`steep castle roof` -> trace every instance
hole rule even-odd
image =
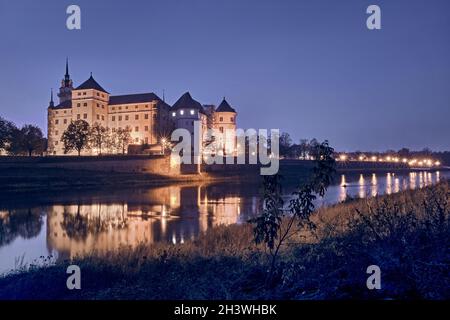
[[[103,88],[102,88],[92,76],[92,73],[90,77],[90,78],[84,82],[74,90],[78,90],[93,89],[100,91],[107,93],[109,93]]]
[[[225,97],[223,100],[216,110],[216,112],[232,112],[236,113],[235,109],[233,109],[225,99]]]
[[[172,109],[177,110],[182,108],[191,109],[196,109],[200,111],[198,112],[205,113],[203,108],[201,104],[197,101],[192,98],[189,92],[186,92],[178,99],[172,107]]]

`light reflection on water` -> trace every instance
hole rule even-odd
[[[0,273],[10,270],[15,267],[17,258],[23,256],[25,262],[31,262],[41,256],[53,255],[59,259],[65,259],[90,253],[94,250],[101,254],[126,246],[134,247],[141,243],[149,244],[162,241],[178,244],[194,238],[200,233],[216,226],[244,222],[257,213],[260,206],[260,192],[258,183],[228,183],[220,184],[178,185],[134,190],[86,192],[38,196],[34,198],[3,202],[0,211]],[[413,172],[402,174],[389,173],[383,174],[348,174],[339,176],[337,184],[330,187],[324,199],[318,199],[318,205],[329,204],[344,201],[348,196],[361,198],[380,194],[389,194],[403,190],[420,188],[450,177],[450,172]],[[295,186],[289,184],[285,189],[287,199]]]

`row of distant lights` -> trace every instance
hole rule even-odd
[[[394,157],[388,156],[384,158],[373,156],[369,158],[363,157],[365,156],[361,156],[357,159],[360,161],[383,162],[398,163],[403,162],[401,163],[406,163],[411,166],[415,165],[419,166],[430,167],[435,166],[439,166],[441,165],[440,161],[436,161],[429,159],[421,159],[423,160],[415,159],[409,159],[405,158],[401,159],[397,157]],[[343,154],[341,154],[338,159],[340,161],[356,161],[352,159],[349,159],[347,155]]]
[[[196,114],[195,113],[195,112],[192,108],[190,111],[191,116],[192,115]],[[180,110],[180,115],[184,115],[184,110]],[[172,116],[174,117],[176,116],[176,112],[172,112]]]

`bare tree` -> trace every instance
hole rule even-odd
[[[125,128],[125,129],[120,128],[115,132],[116,136],[116,140],[118,149],[122,151],[122,154],[125,154],[125,151],[130,143],[131,143],[131,133],[130,135],[131,130],[129,128]]]
[[[105,147],[107,143],[109,130],[98,123],[94,123],[94,124],[90,129],[89,136],[89,140],[91,147],[93,147],[97,149],[99,155],[103,154],[102,153],[102,147]]]

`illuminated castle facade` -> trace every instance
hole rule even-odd
[[[48,147],[47,151],[49,155],[64,155],[64,146],[61,138],[71,121],[84,120],[90,125],[98,124],[113,131],[120,129],[125,129],[129,130],[131,137],[130,145],[144,145],[151,149],[159,147],[163,138],[170,137],[171,132],[177,128],[184,128],[193,133],[194,121],[200,121],[201,125],[200,136],[203,140],[203,134],[207,128],[216,129],[221,132],[236,128],[236,112],[224,98],[217,108],[213,105],[203,105],[192,98],[189,92],[184,93],[172,107],[153,93],[145,93],[122,95],[112,95],[108,92],[91,76],[78,87],[74,87],[69,74],[69,66],[66,60],[66,71],[58,93],[59,103],[55,104],[53,100],[53,91],[48,108]],[[84,155],[97,154],[96,150],[91,149],[83,152]]]

